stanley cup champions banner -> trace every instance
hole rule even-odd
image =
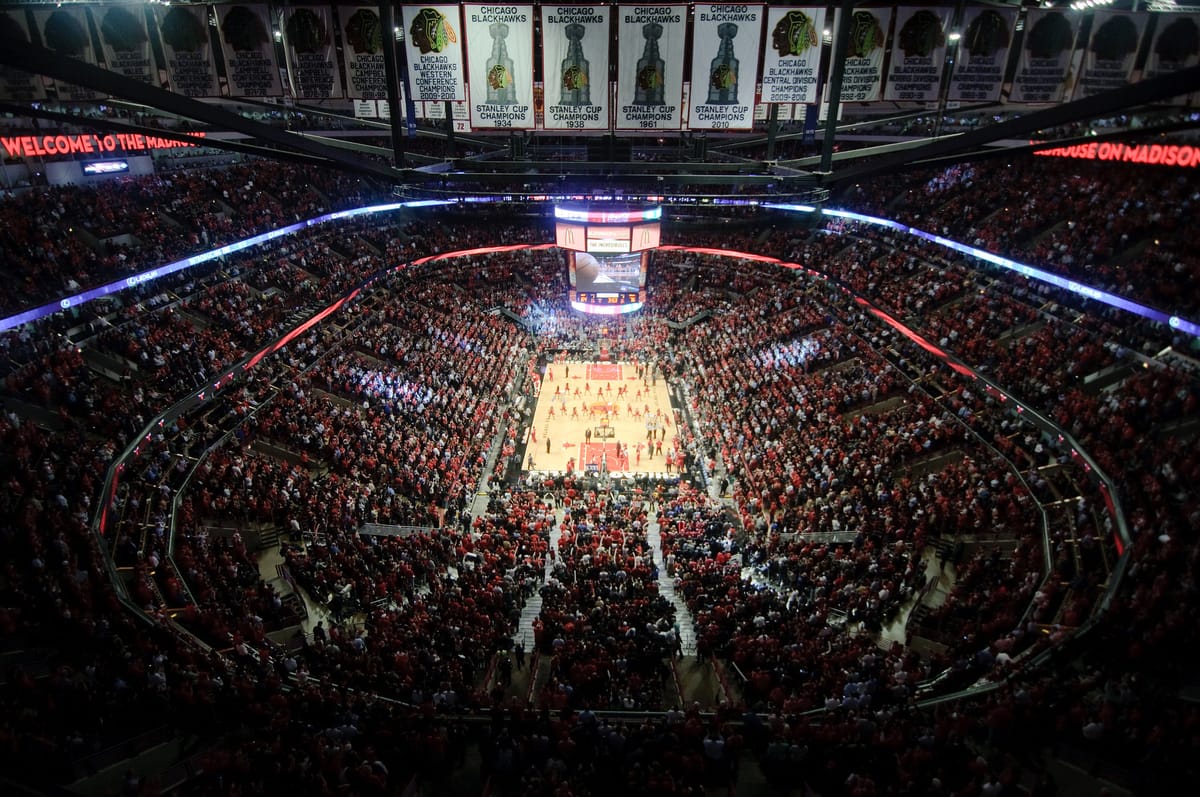
[[[840,94],[840,102],[871,102],[879,99],[882,80],[885,46],[893,11],[889,8],[871,8],[854,10],[848,21],[850,28]],[[840,11],[835,14],[833,33],[836,38],[841,19]]]
[[[608,81],[609,25],[608,8],[601,6],[568,6],[542,5],[543,71],[545,88],[544,129],[607,129],[609,125],[609,92]]]
[[[623,130],[655,129],[678,130],[682,125],[682,96],[684,56],[686,44],[687,5],[638,5],[619,7],[618,66],[615,128]]]
[[[766,103],[813,103],[817,101],[818,71],[822,49],[822,38],[825,16],[825,8],[802,8],[770,7],[767,14],[767,45],[764,49],[761,102]]]
[[[1143,80],[1200,64],[1200,15],[1161,14],[1156,16],[1155,29],[1143,71]],[[1197,97],[1196,93],[1177,96],[1168,102],[1172,104],[1188,104],[1191,99]]]
[[[0,99],[22,102],[46,99],[46,94],[41,76],[5,66],[0,66]],[[28,44],[32,42],[24,8],[0,10],[0,29],[5,37]]]
[[[93,8],[94,19],[97,24],[105,62],[109,70],[135,80],[147,83],[154,82],[155,70],[143,7],[139,6],[101,6]]]
[[[496,128],[530,129],[534,127],[533,80],[533,5],[499,6],[465,5],[464,10],[470,97],[470,124],[473,129]]]
[[[280,97],[283,91],[276,59],[268,9],[265,5],[243,5],[215,6],[218,17],[218,32],[223,51],[230,97]]]
[[[387,88],[383,49],[383,28],[378,9],[373,7],[337,6],[339,25],[341,29],[348,96],[355,99],[387,99]]]
[[[408,66],[408,75],[413,101],[461,101],[466,99],[459,6],[455,5],[405,5],[402,9],[405,37],[404,47]]]
[[[214,97],[219,95],[218,80],[208,22],[208,5],[190,6],[175,5],[170,7],[155,7],[155,16],[167,70],[169,84],[173,92],[190,97]]]
[[[1121,87],[1128,84],[1143,37],[1148,25],[1149,15],[1118,11],[1098,11],[1093,15],[1091,30],[1086,48],[1076,56],[1080,61],[1075,89],[1072,99],[1076,100]]]
[[[1080,20],[1080,14],[1051,9],[1032,9],[1027,12],[1019,62],[1013,80],[1010,101],[1017,103],[1057,103],[1063,99],[1075,40]]]
[[[331,12],[328,6],[287,7],[283,12],[283,36],[288,75],[294,98],[306,100],[336,98],[342,98],[341,81],[337,66]]]
[[[929,102],[937,101],[940,91],[942,73],[946,58],[947,31],[953,11],[953,6],[923,8],[902,7],[896,10],[896,29],[884,96],[885,100]]]
[[[763,18],[763,5],[696,4],[693,32],[690,104],[688,127],[692,129],[750,129],[753,125],[753,114]]]
[[[961,27],[963,32],[958,46],[948,94],[949,101],[993,102],[999,99],[1019,8],[998,8],[982,6],[973,6],[965,9]]]
[[[32,12],[44,46],[63,56],[76,59],[95,65],[97,61],[90,32],[86,9],[82,6],[67,6],[53,9],[37,9]],[[54,84],[60,100],[69,101],[85,101],[100,98],[100,94],[84,87],[55,80]]]

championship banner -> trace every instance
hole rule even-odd
[[[947,32],[954,6],[931,7],[903,7],[896,9],[896,30],[884,96],[885,100],[902,101],[936,102],[940,93],[941,79],[946,58]]]
[[[542,12],[543,71],[545,87],[544,128],[550,130],[605,129],[609,127],[608,78],[609,30],[608,8],[601,6],[565,6],[543,5]]]
[[[46,99],[46,94],[42,76],[0,65],[0,99],[23,102]],[[5,37],[28,44],[32,41],[24,9],[17,8],[9,10],[0,10],[0,29]]]
[[[760,5],[695,4],[692,49],[691,102],[688,123],[688,129],[752,129],[759,56],[764,7]]]
[[[1140,46],[1149,21],[1149,15],[1118,11],[1097,11],[1093,14],[1091,31],[1086,48],[1076,56],[1081,62],[1078,68],[1078,77],[1072,99],[1076,100],[1128,85]]]
[[[469,121],[473,129],[497,128],[532,129],[535,123],[533,97],[533,5],[499,6],[464,5],[470,96]]]
[[[175,5],[171,7],[155,7],[155,17],[160,38],[170,87],[176,93],[190,97],[219,97],[219,86],[208,22],[208,5],[190,6]]]
[[[405,48],[411,92],[415,101],[462,101],[466,99],[459,8],[456,4],[431,6],[402,6],[402,17],[406,35]]]
[[[143,7],[139,6],[97,6],[92,9],[98,29],[105,62],[109,70],[144,83],[155,83],[155,66],[153,62]]]
[[[683,71],[687,32],[687,5],[639,5],[618,7],[618,65],[615,128],[621,130],[679,130],[682,126],[682,101]]]
[[[347,85],[347,97],[361,99],[387,99],[387,88],[383,49],[383,27],[377,9],[372,7],[337,6],[342,37],[344,63]]]
[[[268,10],[265,5],[233,5],[229,6],[217,6],[219,39],[223,49],[230,97],[280,97],[283,93],[276,60]]]
[[[337,65],[332,26],[332,15],[328,6],[303,6],[286,8],[283,13],[283,37],[288,76],[293,95],[297,99],[310,100],[314,99],[341,98],[343,94]]]
[[[1156,16],[1156,26],[1143,70],[1143,80],[1197,65],[1200,61],[1200,47],[1196,46],[1200,39],[1200,15],[1160,14]],[[1168,103],[1183,105],[1189,103],[1189,99],[1198,96],[1194,93],[1173,97]]]
[[[96,65],[97,61],[89,26],[86,10],[83,6],[71,5],[52,9],[34,9],[33,14],[35,24],[40,33],[44,46],[61,55]],[[53,81],[61,101],[84,101],[97,99],[102,95],[90,89],[60,81]]]
[[[958,46],[948,94],[948,101],[993,102],[999,99],[1019,8],[1005,8],[972,6],[965,9],[962,25],[963,34]]]
[[[1009,101],[1016,103],[1057,103],[1063,99],[1075,40],[1081,18],[1079,14],[1050,9],[1030,9],[1027,14],[1024,29],[1024,39]]]
[[[817,101],[818,70],[822,51],[822,36],[825,19],[825,8],[802,8],[770,7],[767,13],[767,26],[769,45],[765,50],[762,79],[761,99],[762,103],[813,103]]]
[[[882,81],[885,47],[893,10],[888,8],[855,9],[849,21],[850,29],[839,102],[871,102],[879,99]],[[835,12],[833,33],[836,38],[841,20],[840,10]],[[828,105],[828,85],[825,100],[820,105]]]

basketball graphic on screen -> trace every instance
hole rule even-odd
[[[599,262],[593,255],[583,252],[579,252],[575,254],[576,260],[576,279],[578,284],[593,285],[600,274],[600,266]]]

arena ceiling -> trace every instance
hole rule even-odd
[[[508,191],[520,188],[613,189],[618,192],[671,194],[728,192],[820,201],[839,185],[915,166],[1013,154],[1040,146],[1131,137],[1127,125],[1086,130],[1088,122],[1137,113],[1139,140],[1200,126],[1200,116],[1163,103],[1200,89],[1200,66],[1191,67],[1070,102],[1046,106],[987,103],[949,108],[944,98],[936,108],[914,103],[886,102],[845,105],[841,120],[799,130],[776,122],[773,107],[764,131],[748,133],[691,132],[643,135],[607,132],[586,135],[548,131],[454,133],[453,124],[409,128],[397,116],[389,121],[355,119],[345,107],[296,103],[312,126],[304,131],[258,122],[254,112],[281,106],[249,100],[219,101],[193,99],[23,41],[5,41],[0,51],[0,63],[96,90],[113,98],[109,104],[186,121],[187,129],[209,131],[208,144],[223,149],[340,169],[384,180],[416,196],[426,189]],[[77,124],[75,109],[38,104],[0,103],[1,112]],[[88,118],[88,127],[182,138],[186,133],[141,126],[120,119]],[[919,135],[897,135],[864,142],[858,131],[935,118]],[[840,25],[824,37],[830,63],[843,64],[850,26]],[[443,157],[405,157],[413,135],[444,141]],[[973,123],[962,131],[944,132],[941,121],[947,112]],[[1071,2],[992,2],[987,5],[1012,7],[1069,6]],[[809,145],[803,157],[781,158],[776,154],[798,140]],[[1128,0],[1108,5],[1114,9],[1145,10],[1146,5]],[[384,22],[397,22],[396,6],[381,5]],[[1155,10],[1184,10],[1172,3],[1154,3]],[[829,70],[829,82],[840,82],[840,69]],[[394,26],[398,43],[404,38],[400,25]],[[850,12],[854,2],[834,4]],[[43,3],[10,3],[9,8]]]

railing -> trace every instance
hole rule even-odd
[[[357,534],[368,536],[397,537],[407,537],[417,534],[437,532],[437,527],[427,526],[364,523],[358,530]]]

